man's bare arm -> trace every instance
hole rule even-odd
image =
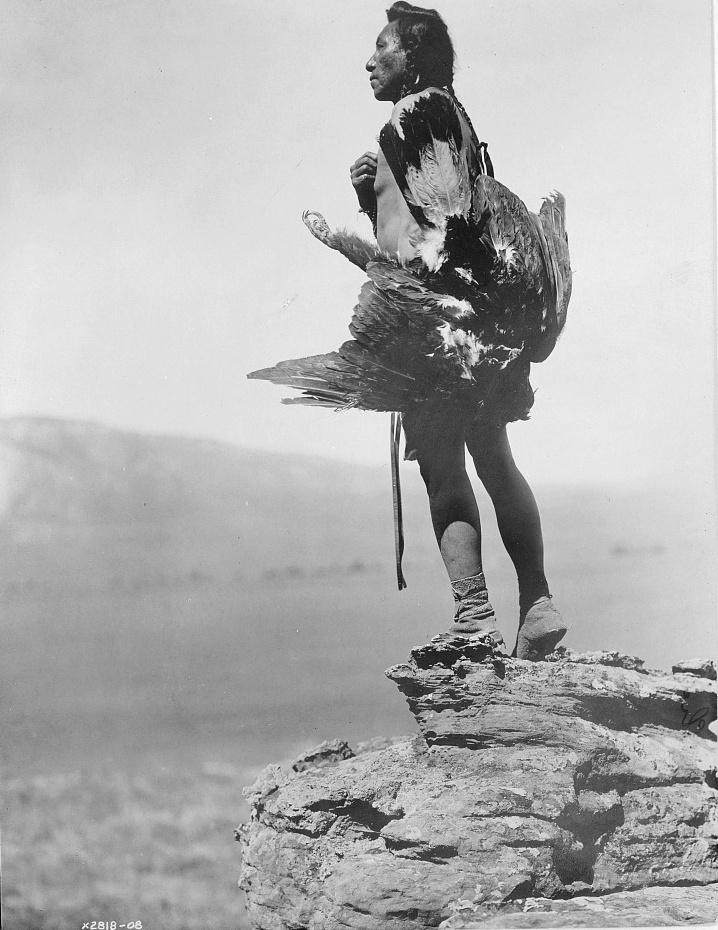
[[[350,169],[351,179],[362,211],[374,215],[376,208],[376,196],[374,190],[374,182],[377,170],[377,155],[372,152],[366,152],[353,163]]]

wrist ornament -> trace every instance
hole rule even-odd
[[[368,216],[371,221],[375,237],[377,233],[377,207],[376,202],[370,206],[365,208],[360,206],[360,211]]]

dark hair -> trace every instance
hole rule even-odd
[[[394,2],[387,11],[388,22],[396,22],[397,35],[407,58],[407,82],[404,89],[406,94],[419,91],[429,86],[452,88],[454,67],[454,48],[445,22],[436,10],[418,7],[406,2]]]

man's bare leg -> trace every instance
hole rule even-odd
[[[467,438],[467,444],[478,474],[490,497],[495,508],[498,526],[505,547],[515,567],[518,580],[522,613],[538,598],[550,594],[544,570],[544,549],[539,510],[529,484],[519,470],[514,461],[505,427],[472,432]]]
[[[465,467],[464,441],[462,432],[458,428],[454,431],[442,429],[441,436],[424,437],[415,452],[427,490],[432,521],[436,538],[452,587],[456,608],[454,629],[458,632],[489,638],[494,646],[503,646],[503,640],[497,627],[495,615],[489,601],[482,569],[481,552],[481,533],[478,507]]]
[[[499,530],[506,549],[515,567],[519,586],[520,624],[515,652],[519,658],[543,659],[565,634],[567,627],[551,601],[544,569],[544,549],[539,511],[533,494],[527,482],[515,464],[511,451],[506,428],[497,428],[471,431],[467,438],[467,444],[480,478],[491,498],[495,509]]]

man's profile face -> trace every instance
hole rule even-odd
[[[387,100],[396,102],[401,98],[406,76],[406,53],[402,48],[397,34],[396,23],[392,22],[387,24],[377,38],[375,51],[365,66],[370,75],[370,82],[375,98],[382,101]]]

